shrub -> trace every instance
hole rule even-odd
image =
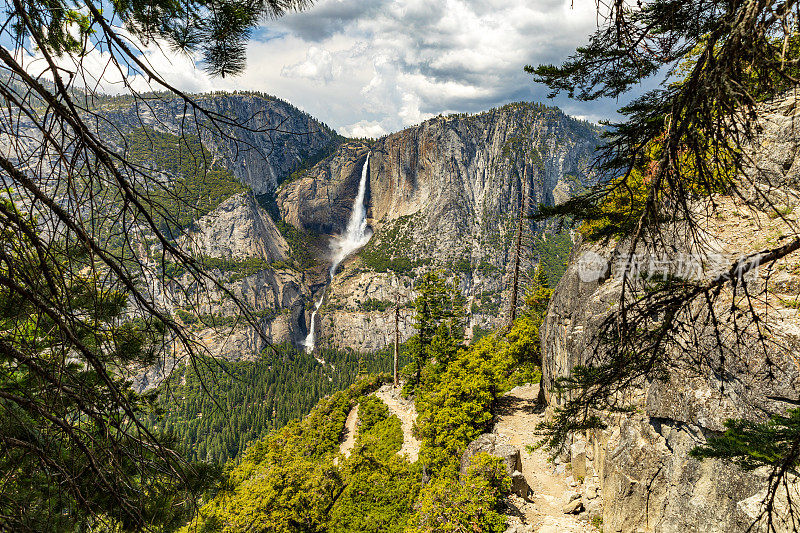
[[[506,527],[505,518],[499,509],[500,496],[509,490],[511,482],[501,459],[483,453],[477,455],[462,484],[451,478],[443,477],[436,479],[423,487],[416,508],[416,512],[409,523],[408,533],[479,531],[489,533],[502,533]]]

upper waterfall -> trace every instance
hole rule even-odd
[[[363,166],[357,195],[354,201],[353,208],[344,233],[334,238],[330,245],[332,254],[331,256],[332,262],[329,275],[333,278],[340,263],[353,252],[364,246],[372,236],[372,230],[367,226],[366,209],[364,203],[368,178],[369,160],[372,153],[368,153],[366,160]]]
[[[368,152],[366,160],[363,166],[358,190],[345,231],[340,235],[333,238],[330,244],[332,262],[329,273],[332,280],[340,263],[348,256],[365,245],[372,236],[372,230],[368,227],[366,217],[366,209],[364,203],[368,178],[369,163],[371,152]],[[308,335],[302,344],[308,352],[313,351],[315,347],[315,335],[316,329],[315,324],[317,312],[323,303],[326,287],[316,304],[311,317],[311,323]]]

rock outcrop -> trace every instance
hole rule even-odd
[[[483,453],[502,459],[507,473],[512,481],[511,492],[522,498],[528,498],[529,492],[529,486],[522,473],[522,465],[519,447],[498,443],[496,434],[487,433],[481,435],[469,444],[462,455],[460,466],[460,472],[462,476],[466,475],[476,455]]]
[[[270,262],[287,260],[290,251],[288,245],[271,218],[258,204],[251,193],[239,193],[221,203],[214,211],[198,219],[186,236],[186,243],[194,255],[201,256],[236,259],[255,258]]]
[[[249,192],[235,195],[222,203],[212,212],[198,220],[184,237],[184,244],[198,257],[207,275],[220,284],[212,283],[210,279],[199,278],[188,272],[168,274],[166,284],[154,279],[159,288],[155,295],[163,306],[172,310],[198,344],[198,348],[215,357],[237,360],[256,358],[268,344],[300,344],[307,334],[305,312],[307,305],[306,296],[312,292],[306,281],[306,275],[291,258],[289,246],[269,215]],[[158,385],[164,369],[153,368],[134,378],[140,389]],[[256,322],[256,329],[247,321],[240,305],[245,307]],[[180,360],[181,353],[172,355]],[[153,271],[160,265],[153,263]]]
[[[500,323],[507,307],[505,289],[513,258],[513,241],[521,208],[527,204],[531,209],[540,203],[553,204],[594,180],[589,168],[598,139],[596,127],[568,117],[556,109],[534,104],[513,104],[473,116],[461,115],[435,118],[367,145],[361,142],[348,143],[300,177],[279,187],[276,198],[283,218],[297,228],[320,234],[334,235],[344,230],[367,152],[371,151],[367,205],[369,222],[375,233],[369,243],[343,266],[343,273],[334,279],[330,290],[332,296],[350,294],[348,275],[389,273],[384,279],[399,279],[400,284],[409,285],[415,275],[429,268],[441,268],[459,275],[462,291],[472,310],[471,324],[487,328]],[[384,331],[371,331],[357,308],[347,307],[326,318],[323,310],[319,336],[338,346],[348,345],[359,350],[384,345],[387,337]],[[540,235],[545,227],[525,221],[525,235]],[[537,258],[527,253],[522,266],[526,271]],[[392,286],[379,291],[394,299]],[[342,323],[354,333],[340,333]],[[355,334],[359,322],[368,328]],[[406,292],[400,296],[404,302],[412,295]],[[346,319],[343,313],[360,313]]]
[[[693,308],[693,339],[682,348],[670,347],[667,380],[646,380],[627,391],[625,400],[635,409],[629,414],[606,415],[607,429],[576,434],[563,452],[574,473],[597,477],[603,494],[603,530],[610,532],[678,532],[693,531],[715,533],[746,531],[759,516],[764,493],[766,471],[745,472],[733,464],[720,460],[699,461],[689,457],[687,452],[723,431],[726,419],[764,420],[770,413],[782,412],[800,403],[800,371],[796,362],[800,347],[800,322],[796,302],[800,280],[800,258],[789,256],[751,279],[751,287],[763,289],[754,305],[760,321],[770,331],[770,348],[764,349],[754,336],[751,343],[724,343],[724,360],[717,353],[714,326],[706,321],[708,311],[700,301]],[[781,211],[755,209],[729,197],[714,197],[715,206],[700,205],[701,235],[691,235],[674,224],[663,230],[672,240],[665,259],[672,265],[688,253],[705,255],[696,277],[708,279],[716,273],[705,259],[716,256],[722,265],[729,265],[740,256],[769,248],[798,234],[797,157],[800,140],[796,132],[796,103],[793,99],[771,105],[762,112],[763,136],[753,151],[753,165],[761,170],[753,187],[753,197],[771,198],[773,205],[786,205]],[[621,257],[627,257],[631,243],[624,241],[604,245],[582,244],[574,249],[568,269],[555,290],[542,330],[543,368],[543,397],[552,409],[567,400],[554,390],[555,379],[568,375],[575,365],[594,364],[604,356],[595,350],[602,320],[617,308],[621,291]],[[734,298],[727,288],[719,295],[718,304],[729,310]],[[647,240],[636,248],[635,254],[653,254]],[[724,339],[730,339],[731,323],[718,325]],[[781,508],[777,505],[778,526],[781,530]]]

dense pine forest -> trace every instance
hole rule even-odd
[[[237,459],[251,442],[307,414],[321,398],[349,387],[361,376],[392,372],[393,353],[391,348],[371,353],[362,354],[349,350],[320,349],[315,355],[325,361],[323,365],[312,355],[285,345],[265,349],[259,360],[234,362],[205,358],[196,367],[180,366],[156,391],[158,410],[148,417],[148,426],[174,436],[190,459],[223,465],[230,459]],[[401,365],[408,359],[404,349],[400,357]]]

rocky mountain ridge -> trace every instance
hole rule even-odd
[[[363,302],[409,302],[414,276],[427,269],[440,268],[457,275],[462,293],[470,304],[471,324],[487,328],[502,322],[507,304],[503,290],[507,285],[520,210],[561,199],[594,180],[590,165],[598,140],[596,127],[565,116],[561,111],[538,104],[517,103],[473,116],[459,115],[439,117],[368,144],[360,142],[348,143],[300,177],[279,187],[276,198],[283,218],[299,230],[325,235],[340,233],[346,223],[367,151],[371,153],[367,204],[368,220],[375,233],[370,242],[342,267],[342,274],[334,279],[325,298],[334,312],[321,311],[320,339],[333,346],[372,349],[386,342],[388,334],[377,329],[375,321],[382,327],[388,318],[384,312],[365,312]],[[545,228],[525,220],[523,231],[529,240],[541,235]],[[523,269],[530,270],[537,257],[525,255]],[[324,276],[312,285],[317,292],[328,282]],[[403,337],[414,333],[409,326],[403,326]]]
[[[137,100],[127,96],[105,97],[96,105],[105,120],[97,126],[111,135],[124,137],[132,129],[149,128],[174,135],[198,135],[207,149],[243,184],[257,195],[272,193],[281,181],[297,170],[301,162],[319,157],[340,142],[339,136],[326,125],[283,100],[264,94],[248,92],[234,93],[219,92],[192,96],[197,107],[188,106],[182,99],[163,94],[156,97]]]
[[[366,202],[368,222],[375,234],[366,246],[344,262],[328,288],[319,316],[318,329],[321,346],[369,351],[385,347],[394,341],[394,306],[401,306],[399,330],[402,341],[413,335],[411,303],[415,276],[426,270],[439,268],[454,273],[469,306],[470,326],[489,328],[502,322],[507,305],[507,284],[520,210],[540,203],[553,203],[595,179],[589,167],[598,140],[596,127],[539,104],[517,103],[480,114],[440,117],[372,142],[348,141],[316,164],[301,163],[291,167],[289,158],[276,154],[277,160],[260,163],[277,168],[307,168],[280,178],[267,171],[255,187],[252,174],[237,173],[237,169],[256,168],[246,152],[244,165],[222,158],[235,175],[250,186],[250,192],[239,193],[193,223],[184,238],[195,254],[207,260],[207,269],[261,317],[260,329],[269,342],[301,344],[309,330],[313,306],[329,283],[329,241],[342,232],[348,220],[367,153],[371,151]],[[264,346],[264,339],[238,319],[238,308],[216,288],[201,302],[195,301],[202,291],[191,278],[182,279],[189,287],[170,292],[171,306],[184,311],[190,325],[214,355],[235,359],[254,357]],[[288,105],[250,95],[209,96],[219,110],[236,110],[239,117],[256,112],[255,104],[267,106],[261,115],[268,116],[277,105],[279,115],[262,122],[281,122]],[[332,138],[324,131],[306,145],[290,149],[287,155],[327,147]],[[537,240],[542,245],[545,227],[523,220],[527,246]],[[212,154],[225,154],[227,141],[203,138],[203,144]],[[525,274],[538,258],[529,252],[522,261]],[[206,328],[206,317],[230,327]],[[273,201],[263,192],[279,182]],[[151,126],[170,122],[162,117]],[[176,112],[167,106],[164,117]]]

